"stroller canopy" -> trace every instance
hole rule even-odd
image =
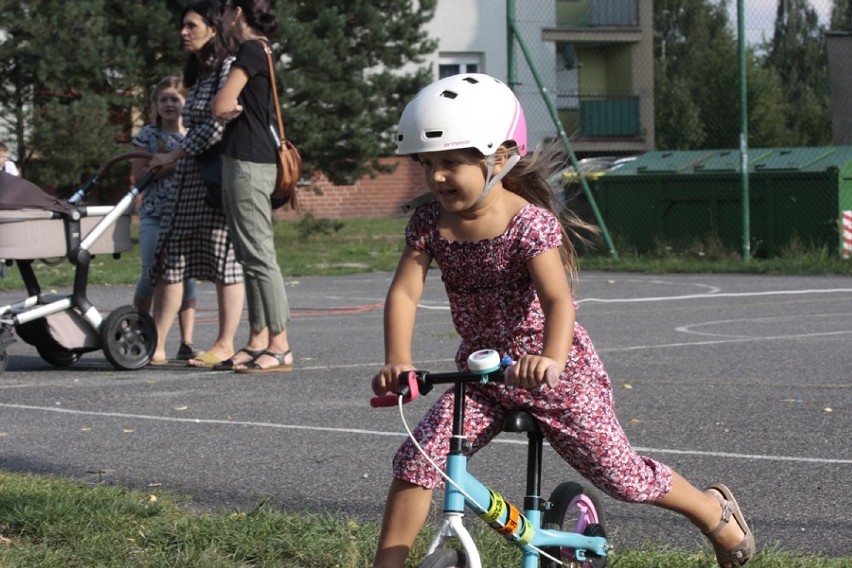
[[[59,213],[70,213],[74,208],[67,201],[47,194],[34,184],[20,177],[0,171],[0,210],[36,209],[53,211]]]

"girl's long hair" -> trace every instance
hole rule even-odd
[[[188,58],[183,71],[184,85],[188,90],[204,75],[217,70],[222,61],[235,51],[231,42],[225,38],[222,32],[221,3],[217,0],[196,0],[188,4],[181,14],[182,23],[187,13],[192,12],[199,14],[207,25],[216,29],[218,33],[196,54],[191,54]]]
[[[600,231],[598,227],[582,219],[568,207],[561,195],[564,185],[561,181],[553,183],[554,178],[561,180],[560,172],[565,169],[567,161],[566,153],[557,141],[536,147],[534,151],[521,159],[502,180],[503,187],[522,197],[531,203],[554,213],[561,221],[562,233],[561,257],[573,290],[578,282],[578,258],[576,244],[590,246]],[[502,146],[499,152],[507,151]]]

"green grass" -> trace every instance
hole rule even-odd
[[[9,541],[0,544],[0,566],[50,568],[84,567],[119,568],[131,567],[220,568],[272,567],[291,568],[364,568],[370,565],[378,533],[377,524],[326,514],[300,514],[274,510],[262,503],[252,510],[202,514],[189,512],[189,501],[167,493],[144,493],[113,486],[91,486],[78,481],[54,477],[14,474],[0,470],[0,537]],[[701,550],[679,551],[651,544],[638,551],[616,550],[608,563],[614,568],[711,568],[716,565],[708,546]],[[763,549],[750,565],[754,568],[839,568],[850,565],[852,557],[829,558]],[[514,567],[519,563],[520,554],[477,520],[470,525],[483,557],[483,565],[491,568]],[[421,557],[433,534],[429,529],[419,538],[411,558]],[[413,558],[408,566],[416,566]]]

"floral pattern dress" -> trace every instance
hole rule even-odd
[[[671,488],[671,470],[666,466],[634,452],[614,412],[611,382],[585,328],[575,322],[572,350],[557,386],[529,389],[503,384],[469,385],[464,429],[474,453],[501,432],[504,417],[511,409],[524,409],[536,417],[548,442],[571,466],[605,493],[624,501],[659,501]],[[541,354],[543,346],[544,313],[527,268],[528,260],[562,243],[562,235],[558,219],[547,210],[528,204],[517,213],[503,234],[493,239],[463,242],[446,240],[438,233],[439,203],[435,200],[418,208],[406,228],[406,243],[414,249],[431,255],[437,262],[448,295],[455,327],[462,339],[455,359],[459,369],[465,369],[469,353],[490,347],[517,360],[522,354]],[[416,439],[441,468],[445,465],[451,431],[453,394],[449,389],[434,403],[414,432]],[[428,488],[439,487],[443,481],[408,439],[400,448],[394,459],[394,477]]]
[[[144,217],[161,218],[177,183],[177,176],[174,172],[169,175],[158,179],[153,186],[149,186],[143,193],[139,213],[140,218]],[[163,131],[151,124],[144,126],[132,140],[134,146],[151,153],[171,152],[178,148],[184,137],[184,133]]]

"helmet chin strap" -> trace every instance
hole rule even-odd
[[[489,155],[486,159],[487,170],[484,188],[481,194],[478,198],[475,204],[479,204],[490,192],[513,168],[520,160],[521,157],[517,152],[507,158],[505,165],[499,174],[493,175],[495,164],[495,154]]]

